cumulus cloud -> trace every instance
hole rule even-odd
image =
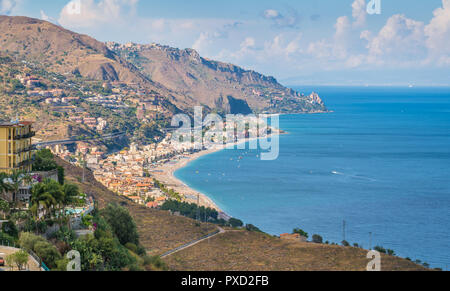
[[[366,34],[365,38],[369,40],[367,47],[369,51],[369,59],[373,62],[378,62],[383,63],[387,61],[393,61],[397,62],[402,61],[417,60],[426,56],[424,29],[424,23],[410,19],[403,15],[400,14],[394,15],[388,19],[386,24],[379,32],[376,36],[372,37]]]
[[[98,1],[92,0],[71,0],[62,10],[59,19],[59,23],[64,26],[71,28],[80,28],[93,27],[99,25],[119,23],[128,17],[135,15],[136,7],[139,0],[102,0]]]
[[[430,58],[434,59],[442,64],[450,65],[450,0],[443,0],[442,7],[437,9],[433,13],[433,17],[429,24],[424,28],[424,33],[427,39],[426,44],[431,53]]]
[[[354,20],[353,25],[355,27],[361,27],[365,25],[366,23],[366,18],[367,14],[366,7],[366,1],[364,0],[355,0],[352,4],[352,15]]]

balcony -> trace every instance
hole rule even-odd
[[[15,165],[17,166],[14,168],[20,168],[28,166],[32,164],[33,162],[33,160],[29,159],[30,160],[26,160],[21,162]]]
[[[34,151],[34,146],[30,146],[19,150],[15,150],[14,153],[15,154],[19,154],[32,151],[33,149]]]
[[[29,139],[35,136],[37,134],[34,132],[30,132],[30,133],[23,135],[16,135],[14,136],[14,140]]]

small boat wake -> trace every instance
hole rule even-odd
[[[369,177],[358,175],[349,175],[341,172],[335,171],[330,172],[334,175],[336,175],[348,177],[354,179],[363,180],[372,182],[376,182],[378,180]]]

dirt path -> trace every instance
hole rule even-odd
[[[206,236],[206,237],[201,238],[190,243],[184,245],[168,252],[162,255],[161,258],[165,258],[176,253],[189,248],[198,244],[204,241],[212,238],[221,234],[227,233],[226,232],[226,231],[220,227],[217,228],[219,229],[215,232]]]

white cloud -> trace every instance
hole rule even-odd
[[[112,24],[119,24],[129,17],[135,16],[136,6],[139,0],[102,0],[98,1],[92,0],[72,0],[63,8],[60,14],[59,21],[60,24],[69,28],[91,28],[99,25]],[[75,8],[78,3],[80,4],[79,9]]]
[[[271,9],[267,9],[269,10],[264,11],[264,17],[268,19],[275,19],[280,17],[281,16],[279,12],[277,10]]]
[[[450,0],[443,0],[442,7],[437,9],[433,13],[433,17],[429,24],[424,28],[424,32],[427,39],[426,44],[430,52],[430,58],[435,60],[439,63],[445,65],[450,65]]]
[[[268,9],[263,12],[263,17],[268,20],[272,21],[275,26],[279,28],[298,28],[299,24],[300,24],[301,18],[297,10],[291,8],[287,10],[286,11],[286,12],[281,13],[280,11],[273,9]]]
[[[361,27],[365,25],[366,23],[367,10],[366,9],[367,5],[365,0],[355,0],[352,4],[352,15],[354,20],[353,25],[355,27]]]
[[[250,37],[247,37],[241,44],[241,48],[244,49],[252,48],[255,47],[256,42],[254,38]]]
[[[424,23],[410,19],[403,15],[397,14],[399,15],[394,15],[388,19],[386,24],[375,37],[367,36],[369,42],[367,47],[370,61],[377,63],[396,62],[417,60],[426,56],[424,29]]]
[[[8,15],[13,14],[21,3],[23,1],[19,0],[0,0],[0,14],[4,14]]]

